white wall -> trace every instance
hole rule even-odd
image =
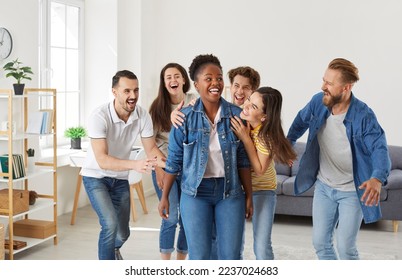
[[[117,56],[118,70],[128,69],[132,71],[136,74],[140,81],[142,81],[141,72],[141,50],[142,52],[141,44],[142,40],[141,39],[141,20],[142,16],[141,11],[141,0],[119,0],[117,10],[117,37],[119,38],[117,51]]]
[[[38,75],[39,71],[38,67],[39,63],[38,58],[39,35],[38,22],[39,17],[38,12],[38,0],[32,1],[18,0],[12,1],[0,0],[0,26],[8,29],[11,34],[13,42],[13,46],[12,53],[4,61],[0,60],[0,88],[12,89],[13,88],[12,84],[16,82],[14,78],[11,77],[6,79],[3,69],[3,65],[8,62],[17,58],[26,66],[30,66],[35,75],[31,75],[32,81],[26,80],[22,81],[26,84],[26,87],[36,87],[38,84]],[[7,110],[0,110],[0,121],[7,120]],[[14,117],[19,113],[16,110]],[[19,11],[17,17],[15,11]],[[19,8],[24,5],[24,9]],[[30,27],[28,32],[27,26]]]
[[[341,0],[334,2],[318,0],[285,0],[281,1],[267,0],[219,0],[188,1],[184,0],[142,0],[141,13],[142,35],[137,38],[142,41],[141,58],[141,95],[147,97],[144,106],[150,104],[157,92],[159,71],[167,62],[176,61],[187,68],[195,56],[202,53],[213,53],[219,57],[225,72],[234,67],[247,64],[258,70],[262,77],[262,85],[270,85],[280,90],[284,96],[283,123],[286,132],[297,112],[320,89],[323,74],[330,60],[336,57],[344,57],[354,62],[360,71],[361,79],[354,88],[355,95],[372,107],[386,132],[389,144],[402,145],[402,134],[398,129],[397,121],[402,120],[402,110],[398,109],[402,101],[402,84],[398,82],[402,74],[402,37],[398,35],[402,24],[402,2],[395,0],[380,1],[366,0]],[[118,38],[119,44],[125,44],[125,38]],[[138,27],[135,19],[132,24],[133,30]]]
[[[5,63],[17,58],[27,66],[31,66],[35,75],[32,76],[32,81],[24,80],[25,84],[30,87],[35,87],[38,83],[38,75],[39,71],[38,67],[39,63],[38,59],[39,33],[39,11],[38,0],[32,0],[28,1],[24,0],[16,0],[10,1],[4,0],[0,0],[0,26],[8,29],[12,35],[13,43],[13,49],[11,55],[3,61],[0,60],[0,88],[12,88],[12,84],[16,81],[12,78],[5,78],[5,74],[2,67]]]
[[[85,0],[85,88],[84,95],[85,109],[84,118],[86,122],[89,115],[94,108],[114,98],[111,91],[112,78],[117,70],[117,5],[115,0]]]

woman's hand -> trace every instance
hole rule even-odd
[[[253,213],[253,206],[252,197],[246,197],[246,210],[245,217],[247,220],[251,220]]]
[[[162,196],[162,197],[158,205],[158,207],[159,215],[164,219],[168,219],[169,213],[169,200],[166,198]]]
[[[156,157],[152,159],[150,159],[134,160],[134,170],[140,173],[144,173],[149,174],[151,173],[151,171],[155,170],[155,169],[157,165],[157,157]]]
[[[184,104],[184,100],[182,100],[176,108],[172,111],[171,116],[171,122],[172,124],[176,129],[183,124],[185,115],[181,112],[180,111],[182,108]]]
[[[155,168],[156,180],[157,184],[159,188],[159,189],[163,190],[163,181],[165,173],[163,169],[159,167],[157,167]]]
[[[237,116],[235,116],[231,118],[231,127],[236,136],[242,141],[244,142],[245,139],[250,137],[250,133],[251,127],[250,129],[250,125],[247,121],[247,126],[244,125],[242,120]]]
[[[179,103],[178,107],[172,111],[171,116],[171,121],[172,125],[176,128],[178,128],[178,126],[182,126],[185,116],[182,112],[179,111],[183,108],[184,102],[184,100]],[[189,102],[188,106],[194,106],[195,103],[197,99],[196,97]]]

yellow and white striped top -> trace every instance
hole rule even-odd
[[[271,190],[275,190],[277,185],[276,176],[275,164],[273,160],[272,160],[267,169],[265,173],[261,176],[257,177],[253,171],[253,169],[251,174],[252,178],[252,191]],[[260,125],[254,129],[250,131],[250,135],[257,150],[258,151],[265,155],[269,154],[268,150],[264,142],[263,142],[258,139],[258,134],[262,126]]]

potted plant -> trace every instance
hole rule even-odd
[[[33,74],[31,67],[27,66],[22,66],[23,63],[18,60],[18,58],[8,63],[6,63],[3,67],[3,68],[6,73],[6,78],[9,77],[13,77],[16,79],[17,83],[13,84],[14,88],[14,91],[16,95],[22,95],[24,90],[25,84],[21,83],[22,80],[32,80],[30,76],[28,75]]]
[[[86,130],[85,128],[81,126],[76,126],[78,127],[71,127],[65,130],[64,135],[65,137],[70,138],[71,138],[71,149],[81,149],[81,138],[86,136],[87,134]]]

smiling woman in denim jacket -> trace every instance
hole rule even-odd
[[[166,162],[165,177],[163,183],[163,194],[158,207],[161,218],[167,218],[169,214],[169,192],[177,174],[182,173],[180,210],[186,234],[190,259],[210,259],[212,232],[212,226],[215,222],[218,243],[219,259],[227,259],[231,260],[240,259],[240,255],[245,219],[252,216],[253,209],[252,204],[250,163],[243,145],[230,128],[230,119],[235,116],[239,116],[241,109],[226,101],[221,96],[224,86],[222,71],[219,59],[212,55],[200,55],[195,57],[189,69],[190,77],[193,81],[200,97],[193,106],[182,109],[185,116],[183,126],[172,129],[169,136],[168,157]]]

